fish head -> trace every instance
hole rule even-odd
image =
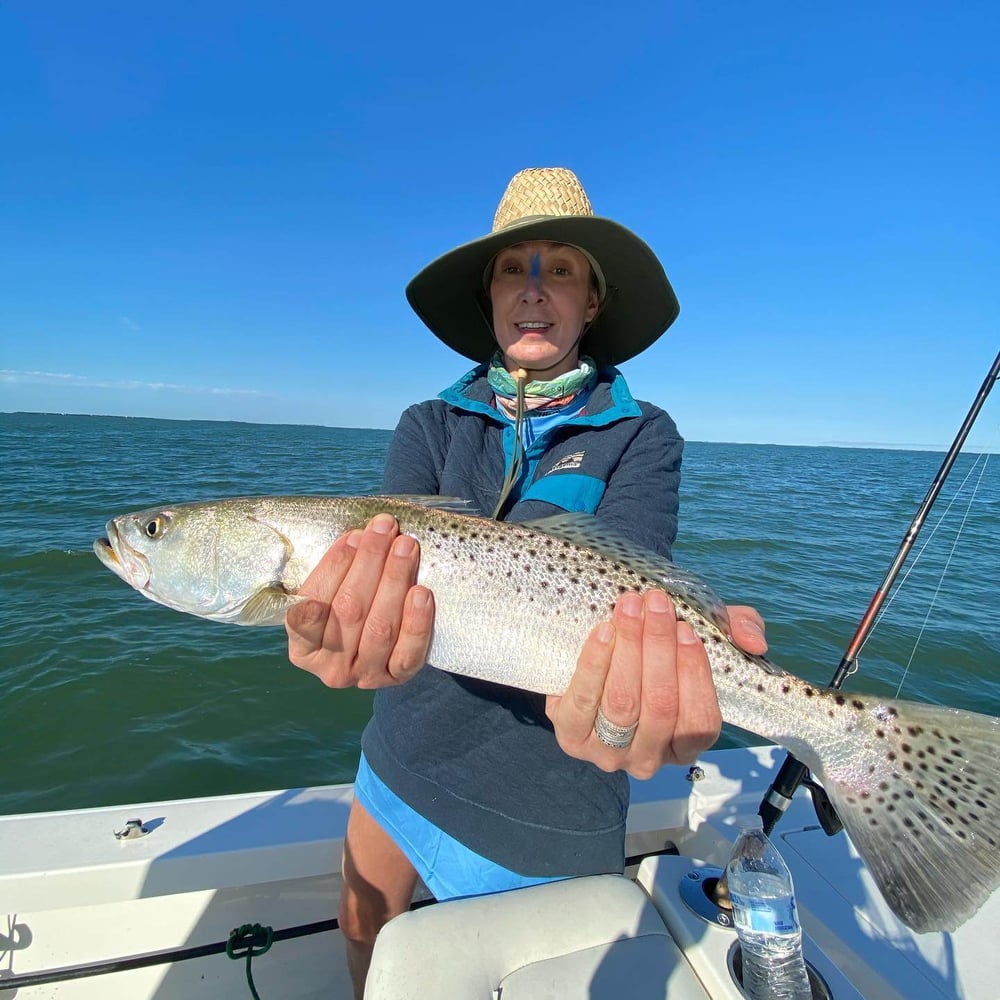
[[[263,589],[280,584],[282,570],[290,554],[289,542],[278,530],[253,516],[253,510],[210,503],[194,503],[143,510],[114,517],[106,525],[107,537],[96,540],[93,549],[102,563],[147,598],[176,610],[211,619],[236,621],[247,602]]]

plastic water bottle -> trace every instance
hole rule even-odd
[[[743,989],[752,1000],[811,1000],[812,993],[802,953],[801,927],[798,920],[791,875],[784,861],[764,832],[761,817],[755,817],[742,826],[727,867],[728,890],[732,901],[734,919],[742,951]]]

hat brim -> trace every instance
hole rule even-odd
[[[496,254],[512,244],[542,240],[579,246],[594,257],[601,266],[607,285],[607,295],[598,316],[582,340],[581,352],[592,356],[598,364],[618,364],[638,355],[660,337],[679,315],[680,305],[660,262],[648,245],[628,229],[609,219],[593,216],[539,216],[526,219],[445,253],[419,272],[406,287],[406,297],[417,315],[440,340],[459,353],[476,362],[487,361],[496,349],[488,301],[482,291],[484,270]]]

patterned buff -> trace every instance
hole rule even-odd
[[[596,382],[597,375],[595,362],[590,357],[581,357],[578,368],[547,381],[530,381],[524,385],[524,404],[526,410],[554,409],[566,405],[580,392],[591,389]],[[509,417],[514,417],[516,413],[517,387],[516,380],[504,366],[502,353],[498,350],[491,359],[488,375],[488,381],[495,394],[497,403]]]

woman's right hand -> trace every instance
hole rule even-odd
[[[402,683],[414,675],[426,661],[433,629],[434,607],[432,592],[416,583],[420,547],[412,537],[401,533],[393,516],[379,513],[363,530],[357,529],[339,537],[301,586],[299,593],[309,598],[292,607],[286,615],[289,658],[294,665],[315,674],[329,687],[377,688]]]

